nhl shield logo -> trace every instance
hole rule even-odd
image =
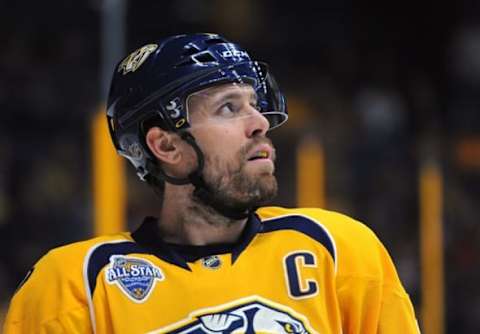
[[[221,267],[221,262],[220,258],[216,255],[212,255],[214,256],[209,256],[202,259],[202,263],[205,268],[213,269],[217,269]]]
[[[110,263],[105,272],[106,281],[110,284],[117,284],[124,293],[132,300],[138,303],[144,302],[148,297],[153,289],[157,280],[161,282],[164,278],[162,270],[145,259],[116,255],[110,257]]]

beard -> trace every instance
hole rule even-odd
[[[264,143],[271,145],[271,141],[267,138],[263,138],[255,139],[250,143],[241,148],[236,155],[237,159],[233,162],[227,162],[221,161],[220,157],[212,158],[208,156],[205,157],[205,166],[203,176],[206,184],[209,190],[213,201],[231,209],[241,211],[245,211],[265,204],[274,198],[277,194],[278,187],[276,178],[271,171],[264,171],[248,172],[247,167],[248,162],[247,157],[248,153],[257,145]],[[275,153],[273,152],[272,160],[275,161]]]

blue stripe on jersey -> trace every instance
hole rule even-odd
[[[124,242],[112,243],[106,243],[99,246],[91,253],[88,261],[87,270],[88,281],[90,293],[92,297],[96,286],[97,277],[100,272],[110,261],[110,257],[113,255],[127,255],[133,253],[142,254],[149,253],[135,243],[128,241]]]
[[[334,264],[336,261],[336,253],[334,243],[327,230],[313,220],[305,216],[299,215],[291,215],[287,216],[284,216],[263,221],[263,229],[259,233],[265,233],[282,230],[293,230],[304,234],[317,241],[325,247],[333,258]]]

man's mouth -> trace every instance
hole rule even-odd
[[[273,160],[273,150],[269,145],[265,144],[261,144],[254,148],[254,149],[250,155],[249,155],[247,160],[250,161],[258,160],[263,159],[268,159]]]
[[[258,151],[251,157],[247,160],[251,161],[259,159],[264,159],[269,157],[269,155],[267,151]]]

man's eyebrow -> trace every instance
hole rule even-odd
[[[234,99],[239,99],[244,97],[244,94],[237,92],[232,92],[230,93],[222,94],[219,96],[213,98],[213,104],[218,104],[225,101],[225,100]],[[248,98],[256,101],[258,98],[256,92],[252,91],[252,92],[248,94]]]

